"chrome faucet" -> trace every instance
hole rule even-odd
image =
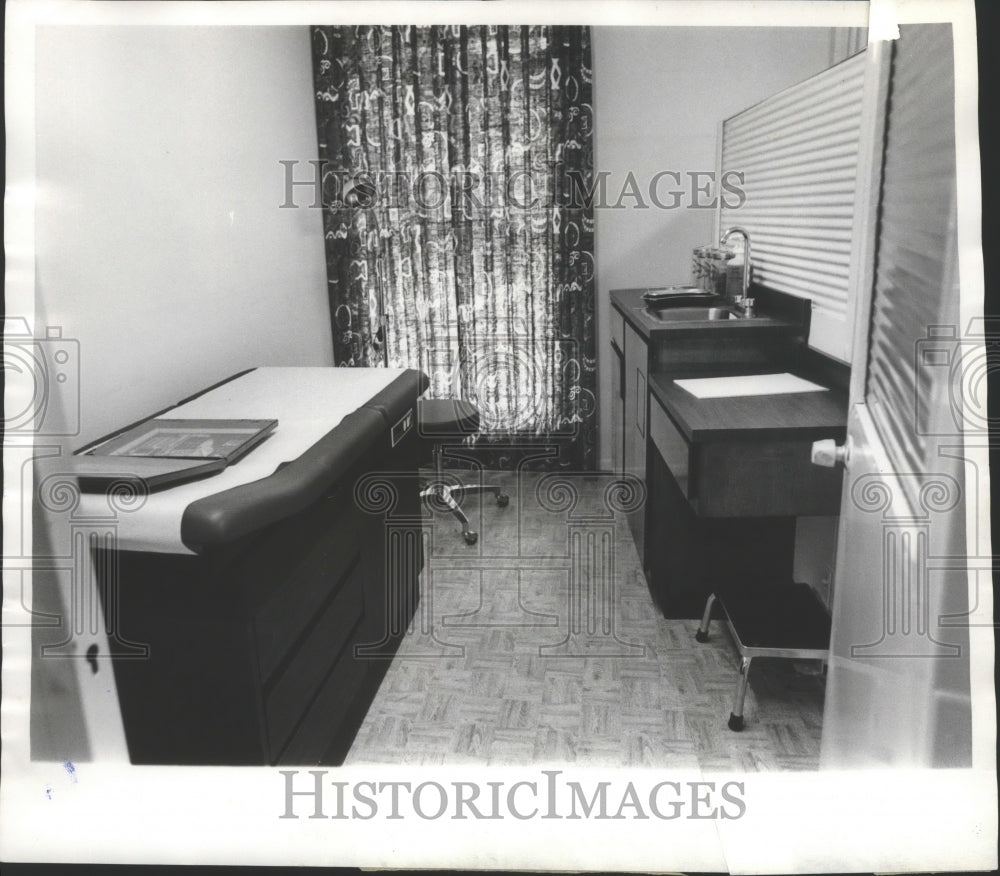
[[[746,317],[753,317],[754,298],[748,297],[750,283],[751,261],[751,246],[749,233],[743,226],[732,226],[725,231],[721,238],[721,244],[725,244],[730,237],[735,234],[742,236],[744,243],[744,255],[741,288],[741,296],[733,303],[743,310]]]

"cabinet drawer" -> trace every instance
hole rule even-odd
[[[268,742],[273,759],[283,748],[338,659],[354,660],[353,644],[364,614],[363,561],[358,554],[341,579],[330,591],[330,595],[299,647],[288,659],[265,694],[265,708]]]
[[[792,440],[788,441],[767,440],[761,441],[707,443],[699,447],[698,462],[697,495],[691,495],[699,515],[717,517],[746,517],[832,515],[839,513],[842,473],[840,469],[815,466],[810,459],[811,441]]]
[[[650,408],[650,421],[649,432],[651,440],[686,498],[690,498],[691,445],[656,400],[651,397]]]
[[[295,558],[285,557],[284,580],[276,573],[274,590],[254,614],[254,625],[257,652],[262,682],[268,683],[305,633],[330,596],[331,589],[354,560],[362,538],[361,525],[355,515],[329,513],[330,509],[325,507],[314,516],[324,519],[327,528],[314,543],[300,546],[301,553]]]
[[[842,472],[815,466],[810,461],[811,440],[780,440],[773,438],[725,438],[690,443],[653,396],[650,405],[650,438],[684,497],[700,517],[775,517],[837,514],[839,509]]]
[[[307,764],[326,763],[341,764],[364,718],[366,702],[360,697],[365,686],[370,662],[356,657],[353,646],[344,649],[301,722],[276,760],[280,764]],[[336,753],[331,760],[327,754],[332,747]]]

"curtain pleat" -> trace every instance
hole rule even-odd
[[[422,369],[430,376],[432,396],[463,396],[478,405],[483,423],[479,444],[511,446],[525,439],[550,440],[560,446],[559,465],[593,469],[596,462],[596,379],[592,208],[562,199],[569,173],[589,184],[593,171],[590,45],[588,28],[532,26],[324,27],[312,28],[320,157],[324,167],[324,220],[336,364],[367,367],[384,361],[376,330],[380,299],[384,302],[388,364]],[[371,179],[378,192],[371,205],[346,206],[339,196],[344,180]]]

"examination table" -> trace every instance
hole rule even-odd
[[[258,368],[231,378],[157,415],[162,418],[277,418],[276,431],[234,465],[211,477],[138,496],[85,493],[81,498],[84,513],[116,512],[105,537],[91,540],[130,759],[135,764],[341,764],[416,608],[422,556],[415,401],[428,385],[425,375],[413,370],[345,368]]]

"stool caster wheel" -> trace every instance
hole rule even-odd
[[[499,507],[507,507],[509,504],[509,496],[504,493],[499,493],[496,497],[496,502]]]
[[[705,643],[709,641],[709,636],[707,631],[698,630],[695,637],[696,641],[700,643]]]
[[[468,545],[476,545],[478,538],[478,533],[474,531],[468,530],[463,532],[463,536],[465,541]]]
[[[744,730],[744,719],[742,715],[736,715],[731,713],[728,723],[728,726],[730,730],[738,732]]]

